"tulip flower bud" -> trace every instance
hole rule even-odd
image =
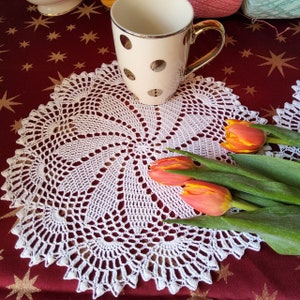
[[[247,121],[233,120],[227,120],[228,126],[225,127],[225,135],[226,141],[220,144],[221,146],[228,150],[232,152],[239,153],[254,153],[258,151],[265,144],[266,140],[266,133],[262,130],[248,126],[252,123]]]
[[[181,196],[184,201],[198,211],[211,216],[218,216],[222,215],[230,209],[232,205],[232,197],[230,192],[227,188],[211,183],[203,181],[197,180],[190,180],[185,183]]]
[[[195,168],[193,161],[189,158],[185,156],[175,156],[173,157],[164,158],[154,161],[150,166],[148,172],[149,177],[155,181],[164,185],[173,186],[181,186],[188,180],[192,178],[184,175],[174,174],[165,171],[167,170],[182,170],[191,169]]]
[[[113,4],[115,1],[116,0],[101,0],[102,4],[107,7],[110,8],[111,8]]]

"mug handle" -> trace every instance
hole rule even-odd
[[[215,20],[205,20],[192,25],[192,31],[191,42],[189,43],[193,44],[198,36],[202,33],[209,30],[215,30],[219,32],[221,37],[221,39],[219,43],[209,52],[194,62],[187,66],[184,75],[188,75],[193,72],[197,70],[212,60],[219,54],[223,47],[225,43],[225,30],[222,24],[219,22]]]

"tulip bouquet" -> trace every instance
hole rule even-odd
[[[227,120],[228,126],[225,127],[225,141],[220,145],[230,151],[234,164],[224,162],[200,156],[193,153],[177,149],[167,149],[179,155],[157,160],[149,168],[148,174],[154,180],[165,185],[182,186],[181,198],[201,214],[188,219],[171,219],[163,221],[170,223],[176,223],[223,230],[232,230],[257,234],[272,248],[279,254],[294,255],[300,255],[300,162],[275,157],[256,154],[265,144],[281,144],[300,147],[300,133],[271,125],[260,125],[245,121],[233,120]]]

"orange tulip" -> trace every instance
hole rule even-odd
[[[221,143],[221,146],[228,150],[232,152],[239,153],[255,153],[265,144],[266,140],[266,134],[263,130],[255,128],[250,127],[251,122],[238,120],[227,120],[228,126],[225,127],[225,135],[226,141]]]
[[[193,161],[189,158],[185,156],[175,156],[173,157],[163,158],[155,161],[149,168],[148,173],[149,177],[155,181],[164,185],[180,186],[184,184],[188,180],[192,178],[184,175],[174,174],[165,171],[167,170],[180,170],[191,169],[195,168]]]
[[[110,8],[111,8],[113,4],[115,1],[116,0],[101,0],[102,4],[107,7]]]
[[[191,180],[186,182],[182,192],[181,197],[184,201],[198,211],[211,216],[218,216],[222,215],[229,210],[232,206],[232,197],[230,191],[226,188],[215,184],[197,180]]]

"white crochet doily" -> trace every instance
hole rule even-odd
[[[296,80],[296,85],[292,85],[292,89],[296,92],[293,94],[294,100],[289,103],[285,102],[284,108],[280,109],[277,109],[277,115],[273,117],[276,124],[280,127],[288,128],[289,129],[300,132],[300,80]],[[287,158],[294,160],[300,160],[300,148],[296,147],[291,147],[280,145],[279,147],[279,151],[275,152],[275,150],[272,154],[280,157]]]
[[[22,249],[22,257],[30,258],[30,266],[43,262],[47,266],[53,263],[68,267],[64,279],[78,279],[78,292],[92,290],[94,299],[109,291],[116,297],[126,285],[135,288],[139,279],[147,281],[153,279],[158,290],[166,288],[174,295],[183,286],[195,291],[200,281],[211,283],[211,271],[219,269],[218,263],[230,255],[241,258],[246,249],[259,250],[261,239],[254,235],[229,231],[218,231],[165,223],[161,221],[170,218],[188,218],[196,213],[179,198],[180,187],[164,187],[147,178],[148,164],[159,158],[172,155],[165,148],[180,148],[206,156],[224,160],[228,159],[226,152],[219,145],[224,135],[223,127],[227,118],[243,119],[261,123],[267,121],[240,104],[237,96],[221,82],[217,82],[212,78],[190,77],[182,84],[174,97],[164,105],[148,106],[138,103],[126,89],[116,62],[98,68],[94,72],[71,76],[55,88],[51,101],[46,105],[41,105],[24,119],[18,142],[23,147],[17,150],[14,157],[8,159],[9,167],[2,173],[6,179],[4,186],[5,194],[3,198],[12,202],[11,207],[19,207],[18,222],[12,232],[19,237],[15,248]]]

